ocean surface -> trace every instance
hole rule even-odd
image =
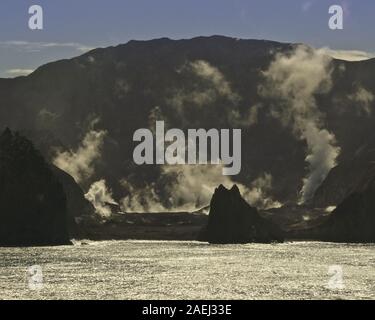
[[[314,242],[294,242],[282,244],[212,245],[195,242],[163,241],[112,241],[92,242],[77,242],[72,246],[32,248],[0,248],[0,299],[375,299],[375,245],[338,244]]]

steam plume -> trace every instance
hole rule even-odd
[[[106,183],[104,179],[103,179],[96,182],[91,185],[89,191],[85,194],[85,198],[90,201],[93,205],[95,209],[97,214],[104,218],[110,217],[112,212],[110,205],[118,205],[113,199],[111,191],[107,187]]]
[[[271,64],[268,70],[264,72],[265,82],[259,89],[261,95],[277,101],[277,108],[275,105],[272,111],[273,116],[277,117],[285,125],[291,127],[298,138],[306,141],[308,152],[306,160],[309,166],[309,172],[303,181],[303,187],[301,191],[301,202],[305,202],[311,198],[318,187],[322,183],[329,171],[336,163],[336,159],[340,151],[336,144],[335,136],[323,127],[322,115],[317,106],[315,98],[315,94],[328,92],[331,87],[331,58],[325,55],[323,50],[314,50],[302,45],[297,47],[293,53],[285,55],[279,54]]]
[[[155,212],[182,211],[193,211],[209,204],[213,193],[216,187],[221,184],[229,188],[235,183],[237,184],[243,196],[250,204],[262,209],[273,207],[281,207],[280,203],[271,199],[268,195],[272,188],[272,177],[268,173],[261,176],[252,183],[250,189],[240,183],[233,182],[230,176],[222,176],[222,165],[190,165],[186,166],[162,166],[161,181],[172,181],[168,184],[163,186],[163,192],[158,192],[159,188],[155,183],[142,188],[136,188],[130,183],[122,179],[123,186],[129,191],[129,195],[121,201],[122,210],[126,212]]]
[[[56,156],[53,161],[56,166],[70,174],[79,183],[84,181],[92,176],[94,172],[94,167],[95,163],[101,156],[101,149],[107,132],[102,130],[98,131],[91,129],[86,134],[83,140],[77,150],[60,151]]]

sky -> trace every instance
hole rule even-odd
[[[305,43],[317,48],[323,47],[332,48],[332,54],[347,55],[340,50],[351,50],[350,54],[371,57],[375,54],[374,32],[375,28],[375,0],[185,0],[1,0],[0,6],[0,77],[12,77],[29,73],[40,65],[60,59],[77,56],[95,47],[103,47],[125,43],[133,39],[144,40],[165,37],[174,39],[191,38],[197,36],[222,35],[247,39],[263,39],[297,43]],[[332,31],[328,27],[329,14],[328,8],[335,4],[341,5],[344,10],[344,29]],[[28,26],[29,15],[28,10],[31,5],[41,5],[44,13],[44,30],[30,30]]]

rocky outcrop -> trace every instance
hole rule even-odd
[[[320,227],[311,230],[314,238],[327,241],[344,242],[375,242],[375,167],[374,163],[375,155],[375,141],[371,141],[359,149],[349,161],[343,161],[329,173],[326,179],[317,191],[312,202],[313,206],[320,207],[333,205],[337,207]]]
[[[46,162],[30,141],[16,133],[12,133],[8,128],[0,137],[0,245],[5,246],[59,245],[64,244],[70,244],[67,225],[67,210],[66,197],[62,185],[55,176]]]
[[[354,154],[348,159],[343,160],[335,167],[331,170],[326,178],[316,192],[310,204],[311,207],[325,208],[331,206],[336,206],[341,203],[350,195],[357,192],[362,192],[364,187],[368,186],[368,181],[375,178],[375,143],[374,138],[368,137],[369,142],[358,148]]]
[[[68,226],[69,234],[70,238],[76,238],[85,237],[85,231],[82,225],[85,221],[90,220],[95,217],[95,209],[93,205],[85,198],[84,193],[80,186],[76,182],[69,174],[55,166],[51,165],[51,169],[53,173],[61,184],[63,188],[66,195]]]
[[[375,178],[361,186],[361,190],[358,186],[357,191],[348,196],[332,213],[328,220],[320,229],[321,240],[339,242],[346,242],[375,243]]]
[[[229,191],[221,184],[216,190],[211,200],[209,217],[207,226],[202,231],[199,240],[214,243],[245,243],[254,242],[269,243],[275,241],[283,241],[283,236],[281,231],[278,227],[267,220],[259,216],[257,209],[253,208],[243,199],[237,186],[235,184]]]

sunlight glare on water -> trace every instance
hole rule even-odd
[[[0,299],[355,299],[375,299],[375,245],[357,245],[311,242],[297,242],[281,244],[213,245],[196,242],[162,241],[104,241],[77,243],[73,246],[34,248],[0,248]],[[43,276],[42,287],[31,288],[28,268],[34,265],[40,266]],[[343,289],[333,288],[328,285],[333,276],[328,269],[334,265],[341,266]]]

